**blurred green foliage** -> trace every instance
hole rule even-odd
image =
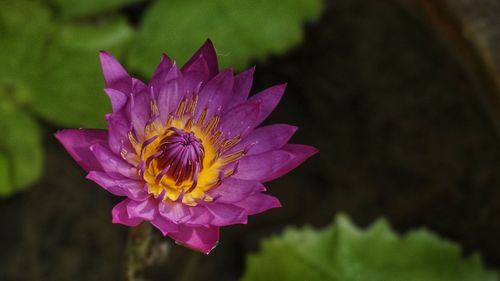
[[[6,196],[24,188],[38,178],[42,170],[42,147],[36,118],[40,117],[55,125],[69,127],[104,127],[104,114],[110,110],[106,96],[102,93],[103,81],[98,62],[98,50],[107,50],[133,69],[140,77],[149,77],[163,52],[167,54],[183,63],[207,38],[212,38],[218,48],[220,58],[224,65],[232,65],[239,69],[247,66],[251,59],[261,58],[269,54],[279,54],[302,39],[302,21],[318,17],[322,0],[250,1],[230,0],[203,1],[159,0],[155,1],[127,0],[0,0],[0,127],[2,135],[0,142],[0,196]],[[131,9],[125,14],[124,8],[135,3],[147,4],[145,13],[140,17],[138,26],[133,26],[127,16],[139,13]]]
[[[137,40],[133,43],[131,51],[128,56],[130,66],[142,73],[149,73],[158,62],[158,54],[165,51],[181,65],[192,55],[192,51],[199,47],[206,38],[211,38],[217,49],[219,61],[223,67],[230,66],[240,70],[248,65],[252,59],[264,57],[269,54],[280,54],[285,52],[289,47],[299,43],[302,38],[302,21],[319,16],[322,2],[318,0],[281,0],[277,1],[261,0],[213,0],[209,1],[199,0],[194,1],[176,0],[158,1],[149,7],[139,28]]]
[[[241,280],[246,281],[254,281],[278,280],[289,281],[295,280],[324,281],[433,281],[495,281],[500,280],[498,274],[484,269],[478,256],[463,258],[459,247],[452,243],[448,242],[425,230],[412,231],[400,237],[394,233],[385,220],[379,220],[366,230],[361,230],[354,226],[346,216],[340,214],[333,224],[322,230],[315,230],[308,227],[301,229],[288,229],[282,236],[264,240],[261,245],[261,252],[247,256],[246,272]]]

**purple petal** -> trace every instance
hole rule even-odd
[[[101,166],[89,148],[91,146],[98,143],[107,143],[107,134],[106,130],[94,129],[76,129],[74,130],[65,130],[59,131],[54,135],[62,144],[67,151],[84,170],[88,172],[92,170],[102,170]]]
[[[109,136],[108,144],[112,152],[116,154],[120,154],[122,149],[135,153],[134,149],[129,142],[128,133],[131,129],[130,124],[127,118],[124,113],[120,111],[111,114],[107,114],[106,118],[108,126]]]
[[[149,84],[152,86],[157,87],[162,84],[165,80],[165,79],[173,64],[172,63],[170,59],[166,54],[162,54],[161,60],[152,77]]]
[[[224,106],[231,97],[233,84],[234,81],[232,69],[227,69],[220,73],[209,81],[202,89],[199,95],[198,103],[196,108],[195,115],[200,114],[206,106],[209,110],[209,114],[205,120],[210,120],[212,114],[218,114],[222,110]]]
[[[112,88],[121,92],[126,93],[130,92],[132,84],[131,78],[127,72],[119,62],[111,55],[104,51],[100,51],[100,60],[103,73],[107,88]]]
[[[247,224],[247,214],[245,210],[241,208],[231,204],[227,204],[215,202],[209,204],[205,205],[206,208],[214,217],[211,222],[211,225],[219,226],[223,226],[235,224]]]
[[[113,112],[117,112],[120,111],[127,102],[128,98],[127,99],[127,95],[120,91],[110,88],[105,88],[104,90],[108,96],[110,100],[112,107]]]
[[[115,206],[112,210],[112,223],[118,224],[122,224],[127,226],[134,227],[140,224],[143,220],[139,218],[130,218],[127,211],[127,207],[128,203],[132,200],[128,199],[126,199],[115,205]]]
[[[246,155],[252,155],[261,153],[273,150],[279,149],[287,143],[292,136],[297,130],[297,127],[285,124],[274,124],[267,126],[258,128],[254,130],[246,137],[235,146],[226,152],[226,154],[229,154],[239,150],[245,149],[249,147]]]
[[[256,126],[260,110],[260,103],[252,102],[248,102],[233,108],[223,115],[219,126],[219,130],[223,132],[225,137],[229,138],[239,136],[244,136],[250,132]]]
[[[216,52],[214,47],[211,41],[208,39],[203,45],[188,61],[182,68],[183,73],[186,70],[201,56],[206,60],[209,70],[209,77],[211,78],[215,76],[219,72],[218,69],[218,65]]]
[[[272,196],[265,194],[257,193],[250,196],[246,199],[235,204],[237,206],[246,210],[249,216],[250,215],[261,213],[269,209],[281,207],[281,205],[278,199]]]
[[[151,115],[151,95],[148,89],[143,89],[143,90],[130,95],[127,109],[129,118],[133,127],[138,138],[142,139],[144,133],[144,129],[146,125],[150,119]]]
[[[175,223],[184,223],[191,218],[191,214],[189,210],[190,207],[189,207],[181,203],[166,201],[168,202],[163,202],[159,203],[159,211],[160,215],[166,219]]]
[[[167,234],[178,243],[187,247],[201,252],[207,254],[216,247],[219,239],[219,227],[215,227],[215,226],[207,228],[205,227],[191,227],[183,225],[179,225],[178,232],[172,233]]]
[[[158,89],[153,89],[157,94],[157,104],[160,114],[160,118],[162,122],[165,122],[170,112],[174,113],[177,108],[180,101],[184,96],[185,92],[183,82],[183,77],[181,71],[174,65],[170,70],[165,79],[165,81],[162,86]]]
[[[211,222],[214,218],[214,216],[204,207],[206,206],[199,205],[194,207],[190,207],[189,209],[191,216],[188,222],[186,222],[187,225],[196,227],[199,226],[209,227],[211,226]]]
[[[272,180],[282,176],[295,168],[311,156],[318,152],[316,148],[304,145],[293,145],[287,144],[282,149],[244,157],[238,163],[238,172],[233,176],[236,178],[248,180],[255,180],[263,182]]]
[[[165,236],[172,232],[178,232],[178,225],[172,222],[167,220],[164,218],[160,216],[156,216],[152,221],[150,221],[152,225],[153,225],[162,232],[163,235]]]
[[[255,66],[235,76],[233,90],[233,94],[231,99],[226,107],[227,110],[246,101],[248,97],[251,90],[255,68]]]
[[[129,217],[133,218],[135,217],[150,221],[154,219],[157,215],[157,206],[156,199],[148,198],[148,199],[141,201],[130,200],[127,205],[127,211],[129,215]]]
[[[184,84],[185,90],[188,94],[194,93],[198,94],[203,85],[207,83],[210,78],[208,65],[204,57],[201,56],[192,64],[187,69],[183,69]]]
[[[286,88],[286,84],[282,84],[275,86],[271,87],[249,98],[247,102],[260,102],[261,106],[259,116],[257,122],[259,124],[268,117],[278,104]]]
[[[97,143],[90,146],[90,151],[92,151],[95,157],[99,162],[102,168],[105,172],[112,173],[116,173],[128,178],[133,179],[142,179],[138,174],[137,169],[109,150],[100,143]]]
[[[211,191],[209,191],[209,195],[215,198],[215,202],[222,203],[233,203],[238,202],[246,198],[253,193],[265,191],[265,187],[261,183],[257,181],[250,181],[242,180],[234,178],[228,178],[223,181],[220,186],[217,187]]]
[[[95,171],[91,171],[87,176],[87,178],[93,181],[111,193],[118,196],[126,196],[132,199],[137,200],[146,200],[149,196],[145,189],[145,183],[141,181],[133,180],[125,178],[117,178],[121,175],[115,175],[118,177],[114,177],[104,172]]]

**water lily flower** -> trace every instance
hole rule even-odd
[[[132,227],[147,221],[178,243],[207,254],[217,245],[219,238],[219,228],[226,225],[247,223],[247,217],[280,206],[278,199],[264,193],[266,189],[262,183],[278,178],[295,168],[318,151],[310,146],[286,143],[298,129],[292,125],[278,124],[258,127],[277,105],[285,90],[285,85],[277,85],[249,97],[253,78],[254,67],[237,75],[229,68],[219,72],[216,54],[212,43],[208,40],[183,67],[179,68],[164,54],[148,85],[129,75],[116,59],[106,52],[99,53],[106,86],[105,91],[111,101],[112,113],[106,115],[108,129],[70,129],[57,132],[56,136],[76,162],[88,173],[87,177],[114,195],[126,197],[112,209],[112,222]]]

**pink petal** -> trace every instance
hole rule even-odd
[[[178,243],[187,247],[201,252],[207,254],[216,247],[219,239],[219,227],[215,227],[215,226],[207,228],[205,227],[191,227],[183,225],[179,225],[178,232],[167,234]]]
[[[287,144],[282,149],[244,157],[238,163],[238,172],[232,177],[248,180],[255,180],[264,182],[272,180],[282,176],[295,168],[311,156],[318,152],[317,148],[305,145],[293,145]]]
[[[94,129],[77,129],[73,130],[68,130],[59,131],[54,135],[62,144],[67,151],[84,170],[88,172],[92,170],[102,170],[101,166],[89,148],[91,146],[98,143],[106,143],[108,138],[106,130]]]
[[[145,183],[142,181],[132,180],[127,178],[119,177],[121,175],[116,175],[116,177],[113,177],[109,174],[104,172],[96,171],[91,171],[87,176],[87,178],[93,181],[111,193],[118,196],[126,196],[132,199],[137,200],[144,200],[149,196],[145,189]]]
[[[197,206],[189,208],[190,213],[191,215],[190,219],[186,223],[186,225],[197,227],[200,226],[209,227],[211,226],[211,222],[214,218],[214,217],[204,206],[200,205]]]
[[[97,143],[90,146],[90,151],[92,151],[95,157],[98,161],[105,172],[110,173],[116,173],[128,178],[138,180],[142,178],[138,174],[137,169],[109,150],[103,145],[99,143]]]
[[[127,211],[129,215],[129,217],[133,218],[135,217],[150,221],[154,219],[157,215],[157,206],[156,199],[150,198],[147,199],[142,201],[140,201],[130,200],[127,205]]]
[[[215,202],[222,203],[233,203],[241,201],[246,198],[251,194],[260,192],[265,191],[265,187],[261,183],[257,181],[250,181],[237,179],[232,177],[226,179],[217,187],[207,193],[211,196],[215,198]]]
[[[209,70],[209,77],[211,78],[215,76],[219,72],[218,69],[218,64],[216,52],[214,47],[211,41],[208,39],[203,45],[186,63],[182,68],[182,73],[186,70],[201,56],[206,60]]]
[[[231,204],[227,204],[215,202],[204,205],[206,208],[214,217],[211,222],[211,225],[219,226],[223,226],[235,224],[247,224],[247,214],[245,210],[241,208]]]
[[[281,99],[286,88],[286,84],[282,84],[275,86],[271,87],[249,98],[247,102],[260,102],[261,106],[259,116],[257,122],[259,124],[266,119],[275,108],[278,104]]]
[[[229,109],[246,101],[250,93],[252,85],[254,72],[255,70],[255,66],[235,76],[233,90],[233,94],[231,99],[227,105],[225,109]]]
[[[235,204],[237,206],[244,209],[250,215],[261,213],[269,209],[281,207],[281,205],[278,199],[272,196],[265,194],[260,193],[256,193],[241,201]]]
[[[127,94],[131,90],[132,82],[131,78],[127,72],[119,62],[111,55],[105,51],[101,51],[99,56],[103,73],[107,88],[112,88]]]
[[[228,151],[227,150],[226,154],[230,154],[239,150],[245,149],[249,147],[246,155],[252,155],[261,153],[273,150],[279,149],[288,142],[292,135],[296,132],[298,128],[294,126],[283,124],[275,124],[267,126],[258,128],[254,130],[239,143]]]
[[[128,214],[127,209],[126,207],[131,200],[130,199],[126,199],[115,205],[115,206],[112,210],[112,223],[118,224],[122,224],[127,226],[134,227],[140,224],[143,220],[139,218],[130,218]]]
[[[189,207],[181,203],[177,202],[166,201],[168,202],[163,202],[159,203],[159,212],[161,216],[162,216],[166,219],[175,223],[184,223],[187,221],[191,218],[191,214],[189,211]]]
[[[156,216],[150,223],[162,232],[163,235],[165,236],[172,232],[177,232],[178,230],[178,225],[160,216]]]

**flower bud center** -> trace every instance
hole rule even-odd
[[[160,143],[159,150],[162,152],[157,159],[160,168],[165,171],[165,175],[174,180],[178,184],[189,180],[195,183],[197,182],[198,174],[202,168],[205,151],[201,140],[195,136],[193,132],[187,132],[183,130],[172,127],[168,129],[167,136],[162,139]]]

